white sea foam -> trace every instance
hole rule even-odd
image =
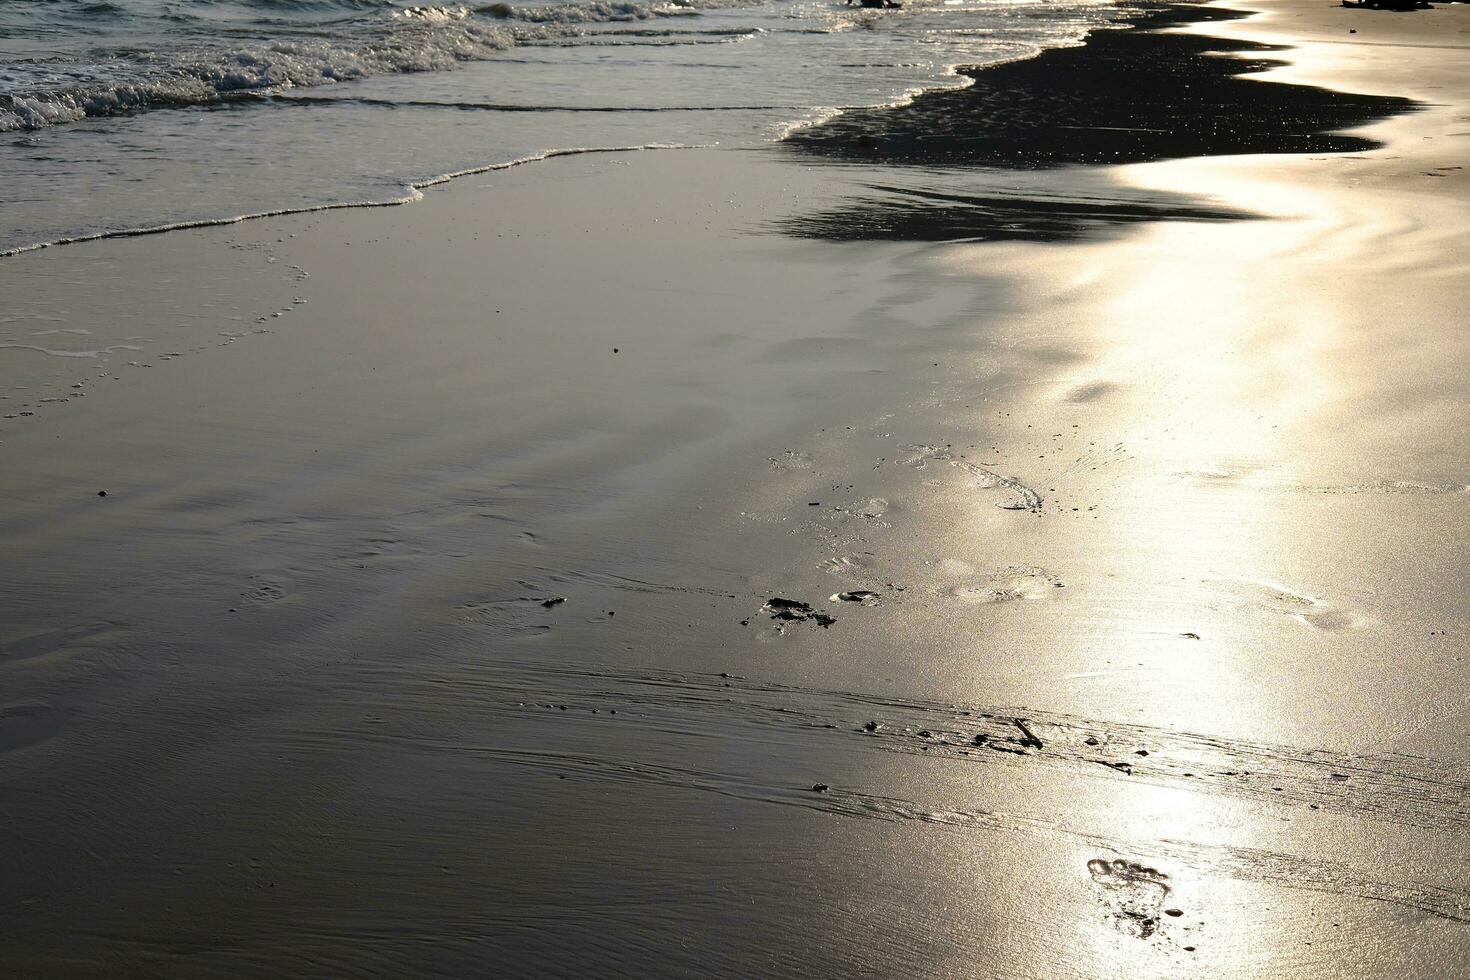
[[[626,153],[639,151],[707,148],[711,145],[658,143],[628,146],[582,147],[552,149],[517,158],[441,174],[405,185],[401,194],[384,198],[334,202],[311,206],[276,209],[209,218],[104,230],[23,245],[0,250],[0,259],[53,247],[114,238],[137,237],[181,230],[225,226],[258,219],[336,210],[400,206],[423,199],[423,190],[461,178],[503,170],[562,157],[580,155]],[[0,344],[0,348],[23,345]],[[85,352],[71,356],[94,356]]]
[[[19,65],[0,73],[0,132],[32,130],[94,117],[149,109],[207,105],[226,99],[357,80],[378,75],[451,70],[463,62],[485,60],[518,45],[539,43],[577,33],[579,26],[697,15],[699,11],[748,5],[749,0],[682,0],[678,3],[616,2],[594,2],[520,7],[499,3],[477,9],[464,6],[406,7],[354,27],[343,36],[293,36],[237,48],[208,51],[192,48],[76,65],[72,68]]]

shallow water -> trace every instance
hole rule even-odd
[[[415,186],[450,173],[542,157],[551,150],[747,142],[770,139],[843,108],[892,104],[923,90],[969,84],[954,67],[1006,61],[1075,42],[1118,12],[1103,0],[916,0],[899,11],[870,12],[826,0],[702,0],[417,6],[398,0],[217,0],[186,4],[155,0],[13,0],[0,7],[0,173],[0,252],[80,236],[273,211],[412,198]]]

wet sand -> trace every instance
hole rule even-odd
[[[1470,137],[1470,11],[1456,5],[1404,15],[1260,0],[1261,16],[1181,25],[1188,34],[1278,46],[1279,67],[1228,84],[1321,86],[1352,94],[1361,128],[1304,153],[1188,157],[1105,167],[931,167],[783,148],[577,157],[456,181],[409,207],[309,215],[50,250],[0,261],[6,305],[0,433],[0,829],[7,971],[24,976],[1461,976],[1470,964],[1467,519],[1470,508],[1470,350],[1462,333],[1470,197],[1460,161]],[[916,193],[1047,207],[1064,234],[1012,234],[940,202],[905,226],[874,205]],[[824,235],[814,222],[857,213],[879,216],[870,235]]]

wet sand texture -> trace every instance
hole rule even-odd
[[[0,975],[30,978],[897,977],[1464,977],[1470,970],[1470,725],[1465,640],[1470,634],[1470,352],[1463,329],[1470,221],[1464,154],[1470,67],[1465,7],[1396,16],[1302,0],[1261,0],[1263,18],[1156,10],[1140,24],[1221,31],[1241,41],[1118,30],[893,113],[843,116],[782,148],[572,156],[451,184],[404,208],[333,212],[45,250],[0,261],[3,326],[29,347],[0,349],[4,400],[0,440]],[[1090,163],[1266,149],[1323,152],[1181,159],[1111,168]],[[1273,81],[1240,74],[1286,40]]]

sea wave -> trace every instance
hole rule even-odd
[[[517,45],[576,35],[589,25],[698,15],[701,10],[751,5],[751,0],[677,0],[651,3],[628,0],[592,0],[588,2],[541,6],[396,6],[341,36],[291,36],[229,49],[128,53],[84,64],[69,65],[50,62],[6,66],[0,74],[0,132],[34,130],[96,117],[158,109],[208,105],[227,100],[350,81],[377,75],[450,70],[463,62],[485,60]],[[298,0],[254,0],[265,6],[285,6]]]

